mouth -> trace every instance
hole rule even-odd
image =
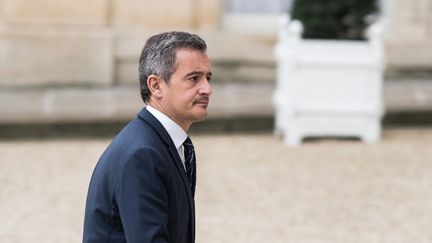
[[[201,98],[195,101],[194,104],[202,105],[204,106],[208,106],[209,102],[209,98],[208,97],[205,97]]]

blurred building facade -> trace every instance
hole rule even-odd
[[[0,123],[41,122],[81,121],[126,119],[134,114],[142,104],[137,98],[137,64],[139,55],[146,39],[152,34],[170,30],[183,30],[198,33],[207,41],[215,75],[215,83],[222,91],[215,101],[214,116],[228,116],[254,114],[272,115],[270,97],[263,103],[256,103],[257,97],[271,91],[275,80],[275,63],[273,49],[277,39],[278,21],[280,14],[286,13],[290,4],[288,0],[95,0],[0,0]],[[385,42],[388,73],[413,72],[429,73],[432,69],[432,0],[381,0],[385,30]],[[230,109],[226,104],[227,99],[238,104]],[[235,100],[237,91],[249,96]],[[244,85],[225,90],[223,85]],[[258,85],[255,91],[250,85]]]

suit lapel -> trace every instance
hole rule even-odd
[[[193,237],[195,234],[195,212],[194,201],[191,189],[189,185],[188,179],[181,160],[178,153],[177,149],[168,133],[163,126],[147,109],[144,108],[139,112],[138,117],[148,123],[152,127],[153,127],[167,147],[169,151],[174,163],[177,170],[180,174],[182,178],[183,184],[187,192],[188,196],[190,209],[192,213],[192,221]]]

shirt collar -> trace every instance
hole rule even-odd
[[[170,136],[174,143],[177,149],[181,146],[186,139],[187,137],[187,133],[176,123],[166,115],[155,108],[147,104],[146,108],[163,126]]]

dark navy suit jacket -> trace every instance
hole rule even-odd
[[[89,188],[86,205],[83,238],[83,243],[115,243],[119,242],[138,243],[162,242],[181,243],[193,243],[195,236],[195,209],[193,196],[187,181],[187,177],[181,160],[170,136],[158,120],[144,108],[139,114],[137,118],[130,122],[116,137],[108,147],[99,160],[93,173]]]

